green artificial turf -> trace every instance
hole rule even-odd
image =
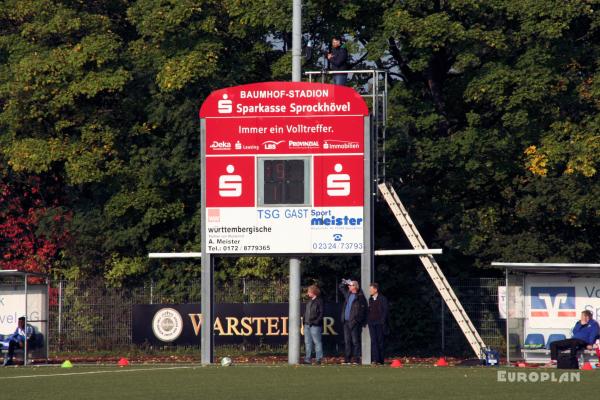
[[[104,399],[170,399],[174,400],[199,399],[360,399],[433,399],[437,400],[458,399],[583,399],[600,397],[600,371],[582,371],[580,383],[509,383],[497,382],[497,369],[478,367],[467,368],[455,367],[444,368],[418,367],[395,369],[386,367],[336,366],[269,366],[235,365],[229,367],[171,366],[158,365],[150,366],[132,366],[121,368],[115,366],[93,367],[75,365],[71,370],[54,367],[0,368],[0,399],[43,399],[47,400]],[[535,369],[512,369],[503,370],[514,372],[549,371],[559,375],[564,371]]]

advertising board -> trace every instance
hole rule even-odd
[[[205,243],[207,253],[256,254],[363,253],[365,147],[368,108],[361,96],[351,88],[337,85],[301,82],[267,82],[226,88],[213,92],[202,105],[200,116],[203,121],[203,151]]]

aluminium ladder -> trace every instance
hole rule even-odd
[[[419,256],[419,257],[437,289],[441,295],[477,357],[482,358],[486,347],[481,337],[471,321],[444,275],[432,254]],[[388,204],[414,249],[421,250],[428,248],[413,222],[410,216],[392,186],[384,182],[378,185],[379,190]]]

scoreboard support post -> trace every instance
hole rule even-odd
[[[201,311],[202,315],[201,328],[201,365],[209,365],[213,363],[214,342],[213,329],[214,309],[213,305],[214,289],[214,257],[209,253],[205,236],[201,236],[201,251],[202,255],[201,262]],[[206,204],[206,176],[205,172],[206,164],[206,146],[201,139],[201,179],[200,183],[201,191],[201,205]],[[206,133],[206,120],[201,117],[201,137],[205,137]],[[201,219],[201,229],[204,234],[206,227],[206,219],[203,212]]]
[[[364,143],[365,147],[364,152],[364,226],[363,231],[364,239],[364,244],[363,251],[361,255],[361,289],[368,299],[368,288],[374,277],[374,263],[373,240],[374,236],[373,223],[373,205],[374,187],[372,179],[371,139],[370,130],[370,117],[364,117],[364,118]],[[361,360],[363,365],[369,365],[371,362],[371,342],[368,327],[364,327],[361,337]]]
[[[289,261],[289,306],[288,327],[289,331],[288,342],[288,363],[291,365],[299,364],[300,358],[300,342],[301,338],[300,331],[301,275],[301,264],[300,259],[296,257],[292,257]],[[301,70],[302,24],[302,0],[293,0],[292,37],[292,81],[297,82],[301,82]]]
[[[201,361],[202,365],[209,365],[213,363],[214,359],[214,340],[213,331],[214,309],[213,305],[214,291],[214,286],[213,282],[214,278],[214,257],[210,254],[204,253],[201,266],[201,310],[202,316],[201,327]]]
[[[300,358],[301,337],[300,330],[301,298],[301,264],[300,259],[296,257],[292,257],[289,261],[289,304],[288,327],[288,364],[293,365],[299,364]]]

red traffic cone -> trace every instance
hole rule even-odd
[[[124,367],[129,365],[129,361],[125,358],[121,358],[118,362],[118,366],[120,367]]]
[[[391,364],[391,368],[399,368],[403,367],[402,363],[400,359],[394,359]]]
[[[435,366],[440,367],[445,367],[449,365],[444,357],[440,357],[436,363],[435,362]]]
[[[583,370],[592,370],[593,368],[591,364],[589,363],[591,362],[584,362],[584,363],[581,368]]]

